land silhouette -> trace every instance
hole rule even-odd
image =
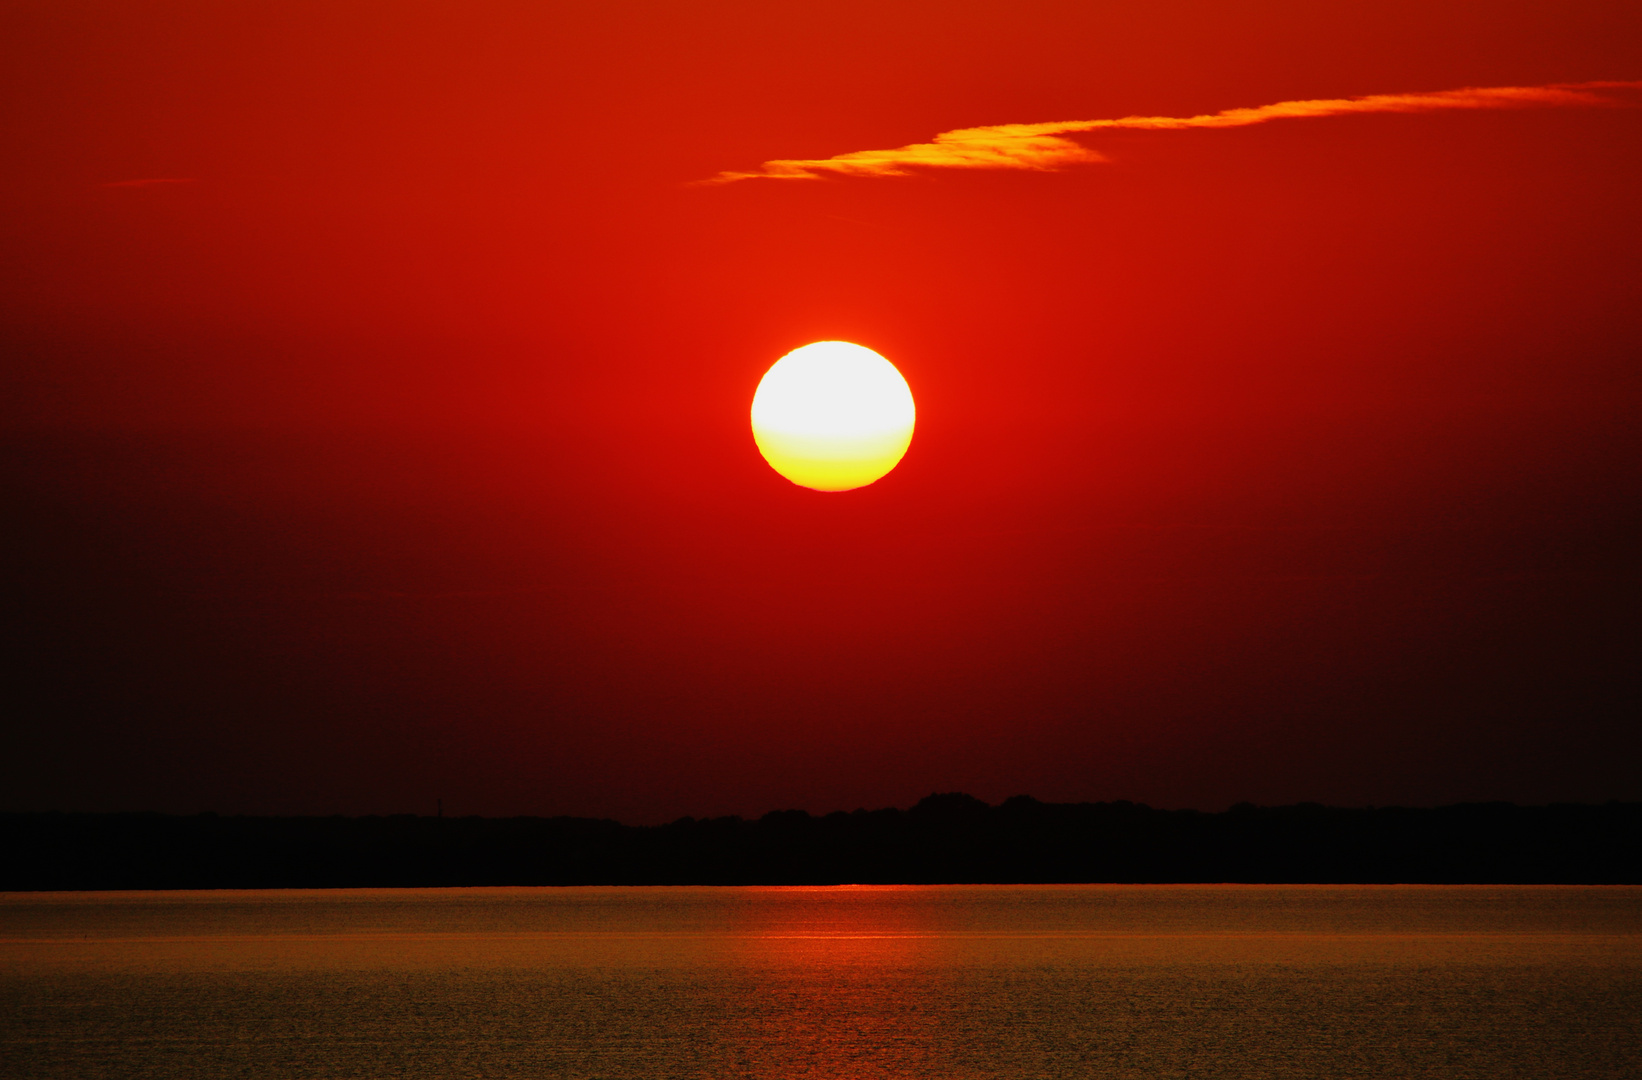
[[[811,814],[799,809],[758,817],[686,818],[654,827],[583,818],[392,816],[273,817],[157,814],[19,813],[0,815],[0,891],[51,890],[528,885],[729,885],[1148,882],[1359,883],[1642,883],[1642,803],[1568,804],[1526,807],[1503,803],[1464,804],[1435,808],[1336,808],[1315,804],[1269,807],[1242,804],[1220,813],[1157,809],[1127,801],[1054,805],[1021,795],[994,806],[962,793],[933,794],[911,808]]]

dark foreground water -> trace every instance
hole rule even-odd
[[[1065,886],[997,887],[519,889],[0,895],[0,1069],[6,1077],[429,1077],[865,1078],[1642,1077],[1642,888]]]

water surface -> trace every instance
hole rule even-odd
[[[975,886],[971,887],[495,889],[36,894],[0,894],[0,1070],[8,1077],[262,1077],[845,1078],[1642,1077],[1642,889],[1542,887]]]

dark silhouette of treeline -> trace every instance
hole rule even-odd
[[[1237,806],[1223,813],[1160,810],[1128,802],[1049,804],[1022,795],[994,807],[965,794],[937,794],[912,807],[815,816],[793,809],[757,818],[684,819],[649,828],[583,818],[318,817],[49,813],[0,815],[0,890],[527,885],[1160,882],[1341,883],[1642,883],[1642,803],[1524,807],[1501,803],[1456,805],[1432,809]]]

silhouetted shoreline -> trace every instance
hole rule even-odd
[[[1128,802],[1050,804],[1020,795],[996,806],[956,793],[932,795],[910,808],[812,814],[780,810],[758,818],[682,819],[662,826],[630,826],[602,819],[390,816],[274,817],[151,814],[15,813],[0,815],[0,891],[51,890],[566,885],[1030,883],[1642,883],[1642,803],[1524,807],[1503,803],[1463,804],[1431,809],[1238,806],[1221,813],[1156,809]]]

